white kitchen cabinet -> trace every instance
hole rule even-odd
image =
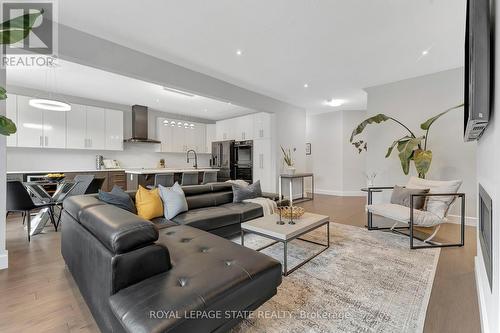
[[[253,114],[253,139],[267,139],[271,138],[272,120],[272,115],[264,112]]]
[[[29,106],[29,101],[31,97],[22,96],[18,96],[17,101],[18,125],[18,130],[17,147],[33,147],[56,148],[66,148],[66,112],[43,110]]]
[[[161,143],[158,152],[173,152],[184,153],[191,149],[195,150],[198,153],[206,153],[206,125],[202,123],[196,123],[185,121],[159,117],[157,120],[157,127],[158,139]],[[171,126],[171,121],[175,121],[175,126]],[[168,124],[163,123],[168,120]],[[189,124],[186,127],[185,123]],[[190,126],[191,123],[195,126]]]
[[[260,180],[262,190],[268,192],[274,192],[276,189],[275,176],[275,168],[273,164],[273,158],[271,140],[267,139],[259,139],[253,141],[253,182]]]
[[[105,112],[105,150],[123,150],[123,113],[122,111],[106,109]]]
[[[67,112],[62,112],[36,109],[30,106],[28,101],[33,97],[9,95],[8,106],[9,117],[17,119],[16,123],[18,128],[17,135],[9,139],[9,146],[68,149],[123,150],[123,111],[111,110],[89,106],[72,104],[72,109]]]
[[[18,126],[17,115],[17,95],[9,93],[6,102],[6,116],[10,119]],[[9,147],[13,147],[17,146],[17,137],[18,139],[17,132],[6,137],[6,145]]]
[[[234,139],[238,141],[253,140],[254,129],[254,122],[253,115],[247,115],[245,116],[238,117],[234,119],[233,127],[234,131]]]
[[[71,149],[116,150],[123,150],[123,112],[116,110],[108,110],[101,108],[83,105],[73,104],[71,111],[67,112],[66,127],[66,148]]]
[[[192,149],[196,151],[198,151],[197,146],[197,134],[198,128],[190,128],[189,125],[186,129],[184,126],[184,133],[186,150],[185,151]]]
[[[43,111],[39,109],[31,107],[29,104],[30,97],[22,96],[18,96],[17,102],[18,106],[17,113],[18,111],[18,125],[17,123],[18,143],[18,147],[43,147],[44,140],[43,139]]]
[[[206,151],[206,126],[205,124],[195,123],[193,130],[195,133],[195,151],[201,153],[205,153]]]
[[[83,105],[72,104],[72,110],[68,112],[66,120],[66,148],[71,149],[83,149],[87,148],[86,123],[86,107]]]
[[[246,140],[267,139],[271,139],[272,121],[272,114],[263,112],[253,114],[219,121],[216,124],[216,136],[217,140],[233,140],[242,141]]]
[[[87,149],[105,149],[105,109],[100,108],[96,107],[88,106],[87,105],[86,110],[87,111],[86,116],[87,121],[86,123]]]
[[[66,148],[66,116],[67,112],[43,110],[43,148]]]
[[[160,152],[171,152],[173,151],[172,144],[172,137],[173,127],[169,124],[171,123],[166,124],[163,122],[167,120],[168,119],[162,118],[157,118],[157,138],[161,143],[158,148],[159,153]]]
[[[211,153],[211,149],[212,143],[213,142],[217,140],[216,135],[216,125],[214,124],[207,124],[206,127],[206,139],[205,144],[206,142],[205,151],[207,153]]]
[[[235,127],[237,122],[236,118],[231,118],[233,119],[228,119],[219,121],[218,120],[216,124],[217,128],[217,138],[219,141],[228,140],[235,140],[236,132],[236,131]]]
[[[173,127],[172,136],[172,144],[173,152],[185,152],[187,151],[187,147],[185,137],[185,130],[183,126],[181,126],[177,125]]]

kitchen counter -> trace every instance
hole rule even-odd
[[[104,168],[99,170],[95,169],[77,169],[73,170],[65,169],[40,170],[28,171],[24,170],[18,171],[7,171],[6,174],[38,174],[57,173],[75,173],[80,172],[84,173],[91,172],[98,172],[119,171],[124,171],[126,170],[122,168],[112,169],[104,169]]]
[[[172,173],[195,172],[215,171],[213,172],[219,171],[219,169],[212,168],[208,167],[203,167],[205,168],[197,168],[199,169],[191,168],[169,168],[147,169],[125,169],[125,173],[129,174],[146,175],[153,174]]]

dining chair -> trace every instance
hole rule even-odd
[[[7,181],[7,194],[6,207],[7,211],[12,212],[19,212],[23,213],[26,218],[26,221],[28,233],[28,240],[30,243],[31,237],[31,211],[38,209],[44,208],[48,208],[48,210],[51,221],[56,229],[57,231],[57,226],[55,220],[53,212],[54,202],[42,202],[36,205],[33,201],[32,198],[23,184],[19,181]]]
[[[105,178],[93,178],[92,180],[85,191],[84,194],[93,194],[98,193],[102,186],[105,180]]]

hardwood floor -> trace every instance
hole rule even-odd
[[[0,271],[0,332],[99,332],[97,327],[70,274],[66,269],[60,253],[60,232],[55,232],[50,228],[46,228],[45,234],[33,237],[31,244],[28,244],[19,216],[11,216],[7,222],[7,248],[9,252],[9,269]],[[442,248],[427,313],[424,332],[429,333],[440,332],[471,333],[480,332],[479,315],[475,285],[473,262],[476,251],[475,227],[466,227],[466,246],[462,248]],[[334,222],[364,227],[366,219],[364,208],[365,199],[361,197],[341,197],[316,195],[314,201],[300,204],[309,211],[329,215]],[[445,238],[458,231],[458,225],[444,225],[440,235]],[[377,219],[375,223],[385,223]]]

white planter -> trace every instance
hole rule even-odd
[[[296,170],[296,168],[292,166],[289,166],[285,165],[284,168],[284,173],[288,175],[294,175]]]

